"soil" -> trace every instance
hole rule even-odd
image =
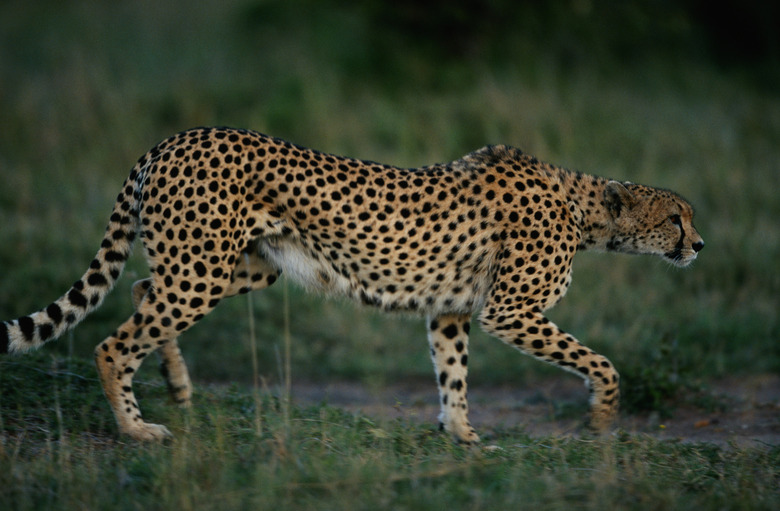
[[[650,435],[659,439],[687,442],[706,442],[724,446],[767,448],[780,446],[780,375],[761,375],[723,380],[709,385],[709,401],[719,404],[716,411],[692,404],[677,404],[669,409],[670,416],[662,417],[657,413],[621,414],[617,426],[630,434]],[[474,386],[469,388],[470,420],[485,441],[489,441],[491,434],[507,427],[519,427],[533,437],[556,436],[577,436],[586,431],[583,427],[588,393],[580,380],[567,378],[538,381],[533,387],[523,388],[506,386],[486,388]],[[379,420],[403,419],[437,424],[438,407],[435,386],[410,383],[375,388],[353,383],[336,382],[323,384],[295,383],[292,390],[293,400],[298,405],[325,403]]]

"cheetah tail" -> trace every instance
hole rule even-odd
[[[137,167],[126,180],[114,206],[101,246],[86,272],[65,294],[45,308],[26,316],[10,321],[0,322],[0,352],[22,352],[37,348],[46,342],[57,338],[75,326],[100,305],[117,281],[131,252],[134,240],[139,226],[138,205],[140,179],[136,180]]]

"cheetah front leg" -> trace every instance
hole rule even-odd
[[[582,345],[572,336],[562,331],[537,309],[529,310],[516,310],[511,314],[497,313],[499,308],[489,305],[483,311],[480,321],[485,331],[525,353],[574,373],[586,379],[590,390],[590,427],[597,431],[606,431],[616,419],[619,402],[619,375],[607,358]]]
[[[439,417],[441,427],[454,436],[457,441],[468,444],[479,442],[479,438],[468,419],[467,384],[468,343],[470,324],[470,315],[443,315],[429,318],[427,326],[430,348],[438,383],[441,411]]]

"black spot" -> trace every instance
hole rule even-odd
[[[205,265],[201,262],[196,262],[194,266],[194,268],[198,276],[201,277],[205,276],[207,271]]]
[[[124,255],[118,252],[114,251],[107,251],[104,257],[105,261],[108,262],[120,262],[125,260],[126,259]]]
[[[53,331],[53,325],[50,323],[44,323],[38,326],[39,338],[43,341],[45,341],[52,337]]]
[[[83,294],[74,288],[69,291],[67,296],[70,303],[77,307],[84,308],[87,306],[87,300]]]
[[[33,320],[29,316],[25,316],[18,319],[18,324],[21,331],[23,335],[27,341],[32,341],[33,339],[35,324]]]
[[[91,273],[87,279],[88,284],[92,286],[107,286],[108,282],[106,278],[101,274],[99,273]]]
[[[0,353],[8,353],[9,339],[7,327],[5,322],[0,322]]]
[[[55,324],[59,324],[62,320],[62,311],[60,307],[56,303],[52,303],[46,308],[46,312]]]
[[[442,329],[442,333],[448,338],[451,339],[455,338],[458,334],[458,329],[456,325],[455,324],[451,324]]]

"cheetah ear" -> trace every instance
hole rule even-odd
[[[607,183],[604,193],[604,200],[608,210],[614,219],[619,217],[623,208],[630,209],[634,203],[634,198],[629,190],[624,185],[617,181],[612,180]]]

